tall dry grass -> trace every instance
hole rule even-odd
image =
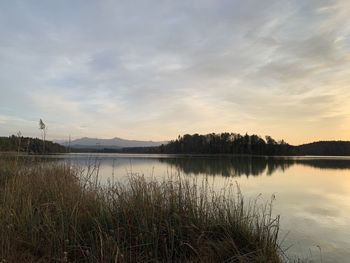
[[[2,160],[0,166],[0,261],[7,262],[282,262],[277,243],[279,220],[272,217],[270,204],[262,205],[255,203],[246,204],[242,196],[235,186],[228,186],[225,192],[218,194],[211,189],[206,181],[196,182],[179,177],[169,177],[162,181],[148,180],[141,176],[130,176],[127,184],[115,183],[102,186],[98,185],[92,173],[84,174],[79,170],[64,164],[40,163],[23,164],[9,160]]]

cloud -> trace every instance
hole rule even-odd
[[[241,132],[269,133],[274,136],[296,143],[311,139],[308,133],[311,122],[318,129],[312,131],[314,139],[326,139],[328,130],[320,124],[332,119],[336,135],[343,139],[350,128],[348,112],[350,74],[350,26],[348,22],[350,4],[345,0],[279,1],[275,0],[261,1],[256,0],[240,1],[140,1],[136,3],[121,1],[70,1],[46,2],[35,0],[16,0],[0,3],[0,112],[0,134],[7,135],[13,130],[21,129],[23,134],[36,134],[36,119],[44,118],[50,128],[50,136],[60,138],[69,136],[118,137],[159,140],[170,139],[185,132],[197,132],[201,133],[225,130]],[[298,126],[298,136],[290,135],[289,127]]]

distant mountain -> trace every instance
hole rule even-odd
[[[115,149],[127,148],[140,147],[154,147],[162,145],[168,143],[165,141],[149,141],[129,140],[116,137],[111,139],[106,139],[92,138],[84,137],[79,139],[73,140],[70,143],[70,147],[79,149],[83,148],[94,149],[100,149],[104,148]],[[66,141],[58,141],[61,145],[68,146],[68,142]]]

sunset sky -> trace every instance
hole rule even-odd
[[[163,1],[61,0],[57,1],[27,0],[0,1],[0,136],[7,136],[21,131],[24,136],[40,136],[38,122],[41,117],[48,126],[48,139],[78,138],[83,136],[106,138],[118,137],[145,140],[166,140],[175,138],[180,134],[191,133],[232,132],[267,135],[295,144],[318,140],[335,139],[350,140],[350,0],[323,1],[309,0],[233,0]]]

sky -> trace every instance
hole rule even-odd
[[[350,139],[350,0],[233,0],[161,1],[64,0],[54,1],[30,0],[6,0],[0,2],[0,135],[7,136],[20,132],[25,136],[41,137],[38,122],[41,117],[48,127],[47,139],[61,139],[86,137],[111,138],[116,137],[145,140],[169,140],[186,133],[230,132],[267,135],[295,144],[319,140]]]

